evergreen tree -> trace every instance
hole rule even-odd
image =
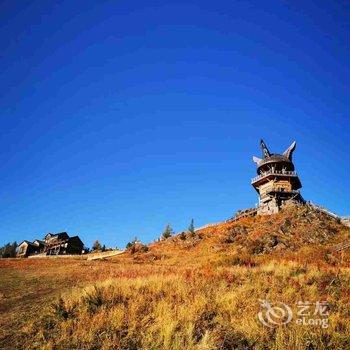
[[[16,257],[16,255],[17,243],[15,242],[11,243],[8,243],[4,245],[4,246],[0,248],[0,257],[3,258],[11,258]]]
[[[93,243],[92,250],[96,251],[99,250],[103,249],[102,248],[102,247],[101,243],[97,240]]]
[[[126,248],[127,249],[128,249],[134,246],[135,244],[140,242],[138,238],[137,239],[136,235],[132,241],[127,243]]]
[[[167,224],[162,234],[162,238],[165,239],[170,238],[174,233],[173,229],[171,228],[170,224]]]
[[[190,224],[188,228],[188,230],[193,236],[195,233],[194,221],[192,217]]]

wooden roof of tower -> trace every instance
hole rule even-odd
[[[257,174],[259,175],[252,180],[252,184],[257,191],[258,191],[257,187],[263,183],[272,179],[279,178],[283,178],[288,177],[292,181],[294,189],[298,189],[302,187],[301,183],[297,174],[293,163],[292,158],[293,153],[296,147],[296,143],[295,141],[281,154],[271,153],[263,140],[260,140],[260,145],[262,152],[262,158],[253,157],[253,161],[257,164]],[[271,170],[274,168],[276,170]]]

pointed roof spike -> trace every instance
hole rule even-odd
[[[296,141],[293,141],[292,143],[283,154],[286,157],[290,160],[292,160],[292,155],[296,147]]]
[[[262,159],[257,157],[253,156],[253,162],[256,162],[254,163],[259,164]]]
[[[271,154],[263,140],[262,138],[260,141],[260,146],[262,150],[263,158],[269,157]]]

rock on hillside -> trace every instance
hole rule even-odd
[[[344,225],[350,227],[350,217],[343,217],[341,221]]]

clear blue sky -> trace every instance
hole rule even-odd
[[[48,232],[66,231],[79,235],[88,247],[97,238],[108,246],[124,246],[134,235],[147,242],[157,237],[169,221],[176,231],[186,229],[192,216],[197,226],[226,219],[238,209],[252,207],[258,200],[250,182],[256,170],[250,157],[260,154],[258,142],[262,136],[273,152],[283,152],[295,138],[298,144],[293,157],[303,185],[303,196],[342,215],[350,214],[349,200],[350,146],[350,3],[346,1],[98,1],[11,1],[1,1],[0,22],[1,51],[0,226],[0,245],[8,241],[39,238]]]

